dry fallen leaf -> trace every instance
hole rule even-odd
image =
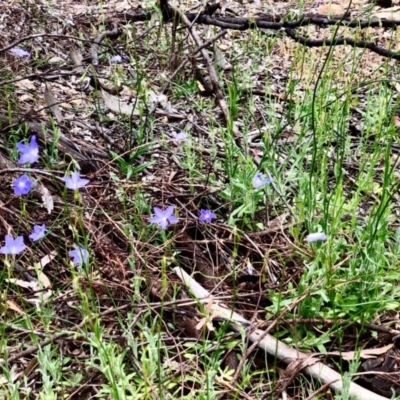
[[[23,316],[25,316],[26,315],[24,311],[15,303],[11,300],[7,300],[8,309],[12,310]]]
[[[389,344],[389,345],[379,348],[368,349],[364,349],[358,352],[356,351],[342,352],[338,352],[338,351],[326,353],[328,355],[330,355],[341,356],[343,360],[345,360],[350,361],[358,358],[358,353],[360,358],[365,359],[375,358],[379,355],[384,354],[391,349],[394,345],[395,344]]]
[[[201,82],[200,81],[196,81],[198,87],[200,91],[203,91],[201,92],[205,91],[205,89]]]
[[[132,115],[138,116],[140,112],[136,109],[134,109],[135,103],[135,102],[131,104],[128,104],[122,101],[119,97],[112,95],[105,91],[106,90],[101,89],[101,93],[105,104],[108,109],[114,112],[119,114]]]
[[[230,47],[226,44],[218,44],[219,49],[223,51],[227,51],[229,48]]]
[[[28,90],[28,89],[37,91],[37,89],[33,81],[28,79],[24,79],[14,83],[15,86],[21,89]]]
[[[232,65],[228,62],[223,53],[218,47],[216,44],[214,47],[215,61],[216,63],[222,70],[227,71],[232,69]]]
[[[63,63],[64,61],[64,59],[58,56],[55,56],[48,59],[48,62],[51,64]]]
[[[45,256],[39,261],[38,266],[41,270],[43,268],[54,259],[57,255],[56,251],[52,251],[51,253]]]
[[[34,290],[37,289],[39,290],[40,289],[38,286],[37,282],[32,281],[32,282],[25,281],[20,279],[12,278],[4,280],[7,282],[13,283],[23,288],[29,288]]]
[[[39,281],[42,282],[44,288],[48,289],[51,285],[51,283],[49,279],[45,274],[41,272],[38,276]]]
[[[73,63],[76,68],[76,71],[83,74],[84,68],[82,64],[83,59],[83,55],[78,51],[72,48],[70,49],[69,55]]]
[[[206,325],[209,331],[213,331],[214,329],[212,322],[214,318],[221,316],[226,317],[222,312],[218,311],[213,311],[212,309],[213,303],[213,299],[210,299],[208,303],[205,306],[206,316],[200,319],[199,323],[196,325],[196,329],[198,330],[202,329],[203,326]]]
[[[117,2],[115,7],[117,12],[122,12],[131,8],[131,6],[129,2],[125,0],[121,1],[119,1]]]
[[[38,364],[38,360],[35,356],[30,362],[26,368],[24,369],[23,374],[25,376],[29,376],[34,369],[35,369]]]
[[[19,279],[11,278],[5,280],[8,282],[13,283],[23,288],[30,289],[34,292],[35,298],[26,298],[27,301],[34,304],[38,307],[43,302],[47,300],[52,294],[52,290],[48,289],[51,285],[50,281],[44,273],[40,272],[38,275],[38,281],[32,281],[30,282]],[[42,285],[39,284],[41,281]],[[43,290],[43,288],[46,289],[48,290]]]
[[[52,195],[51,195],[49,190],[40,182],[38,182],[35,188],[35,190],[40,197],[42,201],[42,207],[46,208],[46,209],[49,215],[52,211],[54,207],[54,203]]]
[[[343,15],[344,11],[344,10],[340,5],[332,4],[325,4],[318,8],[317,13],[320,14],[330,16],[339,16]]]
[[[370,17],[374,18],[390,20],[399,20],[400,18],[400,7],[391,7],[393,8],[389,8],[384,11],[377,12],[373,13],[370,14]]]

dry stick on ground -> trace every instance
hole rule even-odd
[[[214,67],[211,59],[206,50],[202,48],[201,53],[207,68],[213,89],[216,95],[218,103],[221,109],[225,119],[229,125],[231,118],[228,107],[219,84],[218,79],[217,73]],[[187,27],[197,46],[202,47],[203,43],[198,34],[185,14],[176,7],[171,5],[171,9],[180,16],[181,19]],[[243,148],[244,140],[242,135],[239,131],[235,123],[232,123],[232,131],[238,145],[239,145]]]
[[[325,27],[338,25],[350,28],[392,28],[396,26],[400,26],[400,20],[378,19],[371,20],[369,19],[355,19],[331,18],[325,15],[305,14],[300,16],[295,20],[288,19],[288,13],[284,13],[272,15],[264,15],[263,17],[251,16],[242,18],[240,17],[231,18],[233,17],[212,16],[219,7],[208,8],[207,12],[196,13],[186,12],[185,15],[189,21],[199,24],[204,24],[238,30],[247,30],[261,28],[274,30],[278,31],[283,28],[294,29],[310,25]],[[146,13],[134,14],[129,12],[116,14],[115,17],[126,21],[139,22],[150,20],[153,14],[151,11]],[[172,18],[164,18],[164,22],[169,22]]]
[[[309,39],[297,35],[296,28],[312,25],[324,27],[336,25],[362,29],[375,27],[384,28],[393,28],[400,25],[400,20],[388,20],[380,19],[372,21],[368,20],[353,19],[350,21],[339,18],[330,19],[324,16],[311,16],[305,15],[300,17],[295,21],[289,21],[286,14],[257,18],[252,17],[246,18],[235,18],[213,17],[207,13],[186,13],[185,16],[190,23],[194,23],[215,26],[226,29],[242,31],[256,29],[284,30],[292,39],[308,47],[317,47],[343,45],[362,48],[366,48],[382,56],[389,58],[400,59],[400,55],[397,51],[392,51],[376,45],[374,42],[370,42],[341,37],[331,41],[324,39],[319,40]],[[143,14],[135,14],[126,13],[116,15],[135,22],[146,20],[151,18],[151,13]],[[170,8],[175,9],[172,5]]]
[[[293,348],[276,339],[272,336],[259,329],[249,333],[249,339],[253,342],[259,341],[258,346],[284,363],[289,364],[298,360],[305,360],[311,358],[313,354],[307,354],[300,352]],[[314,378],[319,380],[324,384],[329,383],[330,388],[340,393],[344,392],[342,377],[339,373],[320,362],[318,361],[310,365],[303,369]],[[218,313],[219,318],[223,316],[230,321],[230,325],[233,330],[239,332],[243,330],[243,325],[248,326],[249,322],[239,314],[215,303],[212,303],[210,312]],[[210,298],[210,293],[206,290],[178,266],[173,269],[179,277],[198,299],[203,301]],[[379,395],[368,390],[355,383],[350,382],[348,389],[348,396],[354,400],[387,400],[387,398]],[[265,335],[262,340],[259,338]]]

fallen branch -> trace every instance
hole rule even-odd
[[[346,45],[359,48],[368,49],[378,54],[387,58],[400,59],[400,53],[397,51],[392,51],[376,45],[375,43],[361,40],[355,40],[351,38],[340,37],[332,39],[322,39],[318,40],[305,38],[304,36],[298,35],[296,31],[291,29],[285,29],[285,31],[289,37],[290,37],[295,41],[307,47],[322,47],[324,46],[329,47],[333,46]]]
[[[303,353],[287,345],[260,329],[257,329],[249,333],[249,338],[251,342],[258,342],[258,346],[284,363],[289,364],[302,360],[304,361],[311,358],[312,354]],[[309,375],[327,385],[332,389],[340,393],[344,392],[342,376],[337,372],[317,360],[314,364],[306,366],[304,369]],[[230,321],[230,326],[234,331],[239,332],[243,330],[243,326],[250,326],[250,322],[237,313],[222,306],[212,302],[210,313],[218,314],[219,318],[225,318]],[[206,301],[210,299],[211,294],[179,267],[175,267],[174,270],[177,275],[199,300]],[[355,400],[387,400],[387,398],[372,392],[355,383],[350,382],[347,392],[348,398]]]
[[[370,28],[375,27],[392,28],[400,25],[400,20],[384,20],[376,19],[372,20],[362,19],[354,19],[350,20],[338,18],[329,18],[326,16],[309,14],[301,16],[296,20],[288,21],[288,16],[283,14],[270,15],[266,15],[262,17],[231,18],[227,17],[212,17],[209,9],[199,13],[184,13],[189,21],[207,25],[211,25],[233,29],[245,30],[259,28],[266,29],[279,30],[285,28],[289,28],[293,29],[310,25],[315,25],[320,27],[324,27],[336,25],[352,28]],[[123,18],[128,21],[136,22],[150,20],[152,16],[152,12],[141,13],[135,14],[127,12],[128,13],[120,13],[115,16],[118,18]],[[214,12],[219,7],[215,7],[211,10]],[[168,22],[167,18],[164,22]]]
[[[190,24],[190,25],[199,24],[214,26],[224,29],[243,31],[257,29],[263,29],[279,31],[284,31],[290,37],[297,42],[307,47],[316,47],[344,45],[360,48],[366,48],[386,58],[400,59],[400,55],[398,52],[389,50],[379,46],[372,42],[343,37],[332,39],[309,39],[299,35],[295,29],[311,25],[322,27],[335,26],[344,26],[350,28],[358,28],[362,29],[375,27],[384,28],[394,28],[400,25],[400,20],[382,20],[378,19],[370,20],[363,20],[357,19],[347,20],[343,18],[329,18],[325,16],[311,14],[302,16],[298,19],[294,21],[287,21],[287,15],[268,15],[256,18],[252,17],[242,18],[213,17],[212,15],[219,7],[218,1],[210,7],[199,13],[181,13]],[[127,14],[118,14],[117,17],[122,17],[126,20],[135,21],[142,21],[151,18],[151,13],[141,14]],[[171,20],[164,3],[163,15],[169,18],[164,18],[164,22],[168,22]],[[168,6],[174,11],[174,7]]]

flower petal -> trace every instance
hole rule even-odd
[[[168,220],[170,224],[174,224],[179,222],[179,218],[175,216],[172,215],[168,217]]]
[[[161,218],[165,217],[164,216],[164,212],[161,208],[155,207],[153,209],[155,215]]]
[[[165,217],[168,218],[172,215],[173,215],[175,206],[168,206],[164,212]]]

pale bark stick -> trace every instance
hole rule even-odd
[[[251,342],[258,342],[258,346],[270,354],[287,364],[289,364],[300,359],[308,359],[313,355],[301,352],[291,347],[276,339],[262,330],[257,329],[248,334]],[[317,362],[303,369],[304,371],[324,384],[329,384],[330,388],[340,393],[344,392],[342,377],[339,373],[320,362]],[[211,302],[211,311],[216,313],[220,317],[224,317],[230,321],[230,325],[233,330],[239,332],[243,330],[243,325],[247,326],[251,323],[239,314],[216,303]],[[212,295],[184,271],[179,267],[175,267],[174,270],[177,275],[199,300],[208,302],[212,299]],[[348,391],[348,396],[354,400],[386,400],[388,399],[366,389],[355,383],[351,382]]]

